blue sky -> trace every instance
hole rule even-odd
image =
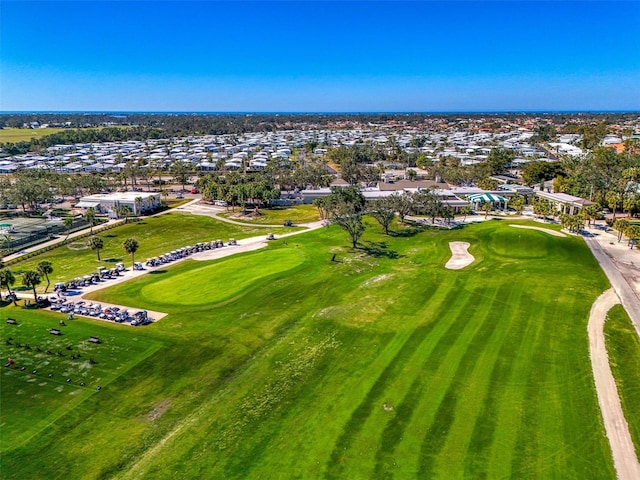
[[[0,110],[251,111],[447,111],[604,110],[640,110],[640,2],[596,1],[511,1],[314,2],[116,1],[35,2],[2,0],[0,23]]]

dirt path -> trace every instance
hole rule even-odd
[[[564,237],[568,236],[563,233],[550,229],[542,227],[529,226],[523,225],[510,224],[509,226],[517,228],[535,230],[539,231],[558,237]]]
[[[613,289],[609,289],[600,296],[594,303],[591,309],[588,326],[590,355],[598,399],[604,422],[606,433],[611,447],[617,476],[621,480],[640,480],[640,467],[629,431],[628,425],[623,413],[615,381],[611,371],[605,343],[604,328],[607,313],[614,305],[619,304],[620,300]]]

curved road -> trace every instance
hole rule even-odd
[[[623,412],[616,385],[610,366],[605,344],[604,327],[607,313],[614,305],[619,304],[620,300],[613,289],[608,289],[594,303],[591,309],[588,326],[589,343],[590,355],[598,400],[602,414],[606,432],[612,451],[617,477],[622,480],[640,480],[640,467],[629,431],[628,425]]]

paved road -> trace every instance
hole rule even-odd
[[[585,241],[593,253],[606,275],[628,314],[639,336],[640,336],[640,299],[635,289],[623,275],[618,267],[604,249],[601,243],[594,237],[585,237]]]
[[[594,303],[591,309],[588,326],[590,354],[598,400],[602,414],[606,432],[612,451],[615,469],[620,480],[640,480],[640,464],[636,456],[634,445],[629,432],[629,428],[622,409],[615,381],[610,367],[605,343],[604,328],[607,312],[620,301],[614,290],[610,288],[600,296]]]

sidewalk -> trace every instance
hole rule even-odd
[[[598,261],[620,299],[640,337],[640,252],[636,249],[629,248],[625,237],[618,243],[617,232],[612,230],[607,231],[603,230],[604,222],[599,222],[587,229],[590,235],[584,237],[585,241]]]

